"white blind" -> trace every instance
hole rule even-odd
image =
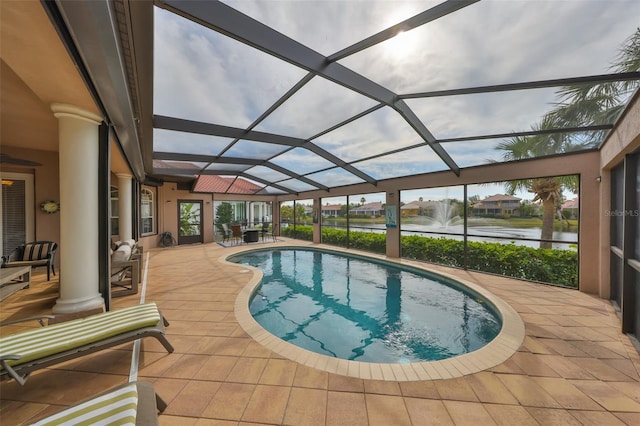
[[[25,181],[21,180],[2,179],[2,205],[3,207],[2,220],[3,255],[7,256],[18,246],[26,242],[26,224],[25,220],[26,216],[25,197]]]

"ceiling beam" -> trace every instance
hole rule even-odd
[[[330,62],[334,62],[378,44],[394,37],[400,33],[408,31],[461,9],[477,2],[481,0],[448,0],[444,2],[390,27],[356,43],[331,55],[326,59]]]
[[[270,186],[290,194],[294,194],[296,195],[299,193],[296,191],[278,184],[273,182],[268,181],[264,179],[256,177],[247,173],[242,173],[238,175],[240,176],[249,179],[255,180],[266,185],[266,186]]]
[[[296,179],[322,190],[330,191],[328,187],[306,177],[297,174],[267,161],[246,158],[232,157],[222,157],[206,155],[181,153],[155,152],[153,158],[157,160],[170,161],[204,162],[218,164],[241,164],[249,167],[258,166],[262,166],[267,167],[284,174],[292,179]],[[216,170],[210,166],[208,168],[200,169],[200,174],[233,174],[244,175],[252,179],[264,181],[245,171]]]
[[[481,86],[465,88],[423,92],[409,94],[399,95],[400,99],[412,99],[462,95],[522,90],[546,88],[585,84],[595,84],[635,80],[640,80],[640,71],[622,73],[597,75],[578,77],[535,81],[495,85]]]
[[[375,185],[377,180],[352,166],[327,151],[308,141],[303,139],[256,131],[249,131],[242,129],[169,117],[163,116],[154,116],[154,124],[156,128],[185,132],[240,139],[284,145],[294,147],[301,147],[306,149],[359,177],[369,183]],[[165,160],[174,159],[176,158],[164,158]],[[195,159],[191,161],[203,161]],[[317,182],[314,186],[318,186]]]
[[[219,125],[165,116],[154,115],[154,127],[161,129],[200,134],[204,135],[217,136],[234,139],[240,139],[297,147],[301,146],[307,142],[303,139],[268,133],[256,131],[250,131],[240,128]]]
[[[406,104],[398,103],[398,97],[394,92],[338,63],[328,61],[326,57],[260,22],[219,1],[158,0],[157,5],[190,20],[243,43],[331,81],[395,109],[428,144],[434,144],[434,138],[419,119],[411,112]],[[439,146],[431,146],[453,172],[459,175],[459,168],[451,158]]]
[[[454,138],[439,139],[437,143],[446,143],[468,141],[494,139],[502,139],[520,136],[531,136],[551,134],[582,133],[580,132],[596,131],[609,130],[613,128],[614,124],[603,124],[601,125],[594,125],[577,127],[545,129],[527,131],[493,134],[470,136]]]
[[[289,194],[293,194],[297,195],[299,193],[290,189],[257,177],[248,174],[243,172],[239,172],[234,180],[232,184],[230,184],[225,193],[229,193],[228,189],[232,187],[239,177],[243,177],[249,179],[254,180],[263,184],[267,186],[270,186]],[[208,170],[201,172],[201,175],[205,175],[222,176],[229,174],[223,171]],[[258,191],[253,194],[260,192]],[[260,189],[261,191],[264,187]]]
[[[446,164],[458,177],[460,175],[460,171],[459,167],[444,149],[437,142],[435,138],[414,113],[406,104],[403,100],[398,100],[396,103],[396,107],[401,114],[414,129]]]
[[[106,0],[97,0],[84,2],[56,0],[55,4],[63,19],[72,40],[82,60],[81,66],[85,67],[107,115],[106,121],[112,126],[133,173],[139,181],[144,181],[145,173],[138,132],[138,125],[129,86],[125,60],[120,43],[119,29],[114,4]]]

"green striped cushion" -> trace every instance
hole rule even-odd
[[[61,412],[46,418],[36,423],[35,426],[57,425],[135,425],[138,400],[137,388],[135,384],[130,384],[76,406],[68,408]]]
[[[0,337],[0,354],[6,355],[11,354],[21,355],[20,360],[8,360],[8,365],[17,365],[76,348],[124,333],[138,329],[157,325],[161,318],[156,303],[147,303],[117,310],[97,314],[84,318],[69,321],[10,335]]]

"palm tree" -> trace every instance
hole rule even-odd
[[[363,204],[364,206],[365,201],[366,201],[365,197],[361,197],[360,201],[362,206]]]
[[[512,195],[519,191],[524,190],[534,193],[533,202],[542,202],[543,215],[543,219],[541,235],[540,248],[551,248],[552,244],[549,240],[553,239],[553,228],[556,208],[561,202],[563,189],[567,189],[574,193],[577,192],[578,181],[575,176],[564,176],[562,177],[551,177],[511,181],[505,182],[505,188],[507,193]]]
[[[541,201],[543,209],[542,226],[540,248],[551,248],[553,244],[549,240],[553,239],[553,228],[556,206],[560,204],[563,188],[577,193],[578,181],[576,176],[566,176],[564,177],[549,177],[534,179],[528,179],[505,182],[505,190],[509,195],[513,195],[517,192],[523,190],[534,193],[534,201]],[[507,161],[520,160],[554,154],[570,152],[584,148],[584,142],[575,142],[566,134],[545,134],[529,136],[516,136],[498,144],[495,148],[502,151],[502,160]],[[554,116],[545,115],[540,124],[532,126],[532,130],[543,130],[557,128]]]
[[[627,80],[593,84],[572,85],[561,88],[558,92],[561,100],[549,114],[560,124],[568,127],[594,125],[614,123],[623,110],[627,99],[640,85],[639,80]],[[622,44],[617,56],[610,68],[611,73],[623,73],[636,72],[640,70],[640,27]],[[586,136],[592,145],[600,141],[605,137],[606,130],[589,132]]]
[[[623,109],[627,98],[640,85],[638,80],[565,86],[558,91],[560,98],[554,109],[545,115],[539,124],[532,126],[532,130],[541,130],[594,125],[615,122]],[[503,161],[512,161],[580,150],[592,146],[602,140],[606,131],[593,131],[586,134],[576,135],[565,133],[513,137],[497,145],[495,149],[503,151],[502,157]],[[510,181],[505,183],[505,189],[512,196],[516,191],[524,189],[535,194],[534,201],[541,201],[543,208],[542,240],[552,239],[556,205],[561,201],[563,188],[577,193],[578,182],[575,176]],[[633,72],[640,70],[640,27],[634,34],[625,41],[614,64],[610,68],[614,73]],[[540,248],[551,248],[551,242],[540,241]]]

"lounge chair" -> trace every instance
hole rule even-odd
[[[62,411],[42,419],[32,425],[37,426],[68,424],[121,424],[158,425],[158,411],[163,412],[167,404],[156,394],[153,385],[148,382],[131,382],[112,389],[104,393],[65,409]]]
[[[23,386],[30,372],[127,342],[150,336],[156,337],[170,354],[174,349],[164,336],[165,326],[170,325],[162,315],[155,303],[147,303],[112,311],[100,313],[83,318],[58,323],[14,334],[0,336],[0,380],[13,378]],[[44,325],[43,317],[34,317],[23,320],[38,320]],[[0,325],[5,325],[22,321],[12,321]]]

